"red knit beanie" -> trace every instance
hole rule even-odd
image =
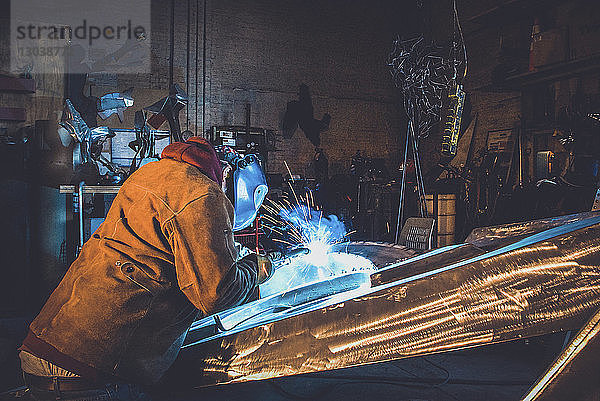
[[[191,137],[185,142],[175,142],[165,147],[161,154],[161,158],[167,158],[188,163],[198,168],[205,175],[220,185],[222,181],[222,173],[221,164],[212,145],[207,141],[200,137]]]

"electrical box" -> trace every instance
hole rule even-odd
[[[260,128],[241,126],[213,126],[211,131],[209,140],[215,146],[224,145],[229,146],[242,154],[248,154],[250,153],[259,155],[263,164],[263,169],[267,171],[266,166],[268,151],[274,149],[274,132],[266,129]]]

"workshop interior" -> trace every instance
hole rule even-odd
[[[106,215],[122,184],[135,172],[158,160],[167,145],[199,136],[227,154],[234,168],[226,188],[236,194],[234,239],[257,254],[278,253],[271,278],[260,285],[260,298],[193,321],[176,361],[152,392],[155,400],[527,400],[590,400],[599,398],[600,318],[600,6],[596,0],[189,0],[79,1],[1,0],[0,5],[0,195],[2,268],[0,287],[0,397],[17,397],[24,388],[17,352],[31,322]]]

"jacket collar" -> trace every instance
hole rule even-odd
[[[212,145],[207,141],[200,137],[192,137],[185,142],[175,142],[165,147],[161,154],[161,158],[167,158],[190,164],[197,168],[204,174],[219,185],[221,185],[222,179],[222,173],[221,164]]]

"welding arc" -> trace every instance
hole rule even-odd
[[[347,241],[348,233],[343,223],[336,216],[324,215],[324,210],[314,210],[314,199],[311,191],[305,194],[297,194],[293,186],[288,183],[296,203],[291,203],[284,197],[278,201],[267,199],[262,206],[266,212],[263,222],[263,227],[280,236],[280,238],[271,238],[272,241],[282,244],[288,249],[281,252],[287,260],[298,257],[291,272],[280,274],[275,282],[282,283],[283,295],[299,284],[292,284],[299,278],[310,277],[311,271],[315,269],[319,275],[335,275],[336,271],[329,264],[329,254],[332,246]],[[291,177],[291,172],[288,165],[284,163]],[[274,276],[271,281],[278,277]],[[288,192],[287,197],[291,197]]]

